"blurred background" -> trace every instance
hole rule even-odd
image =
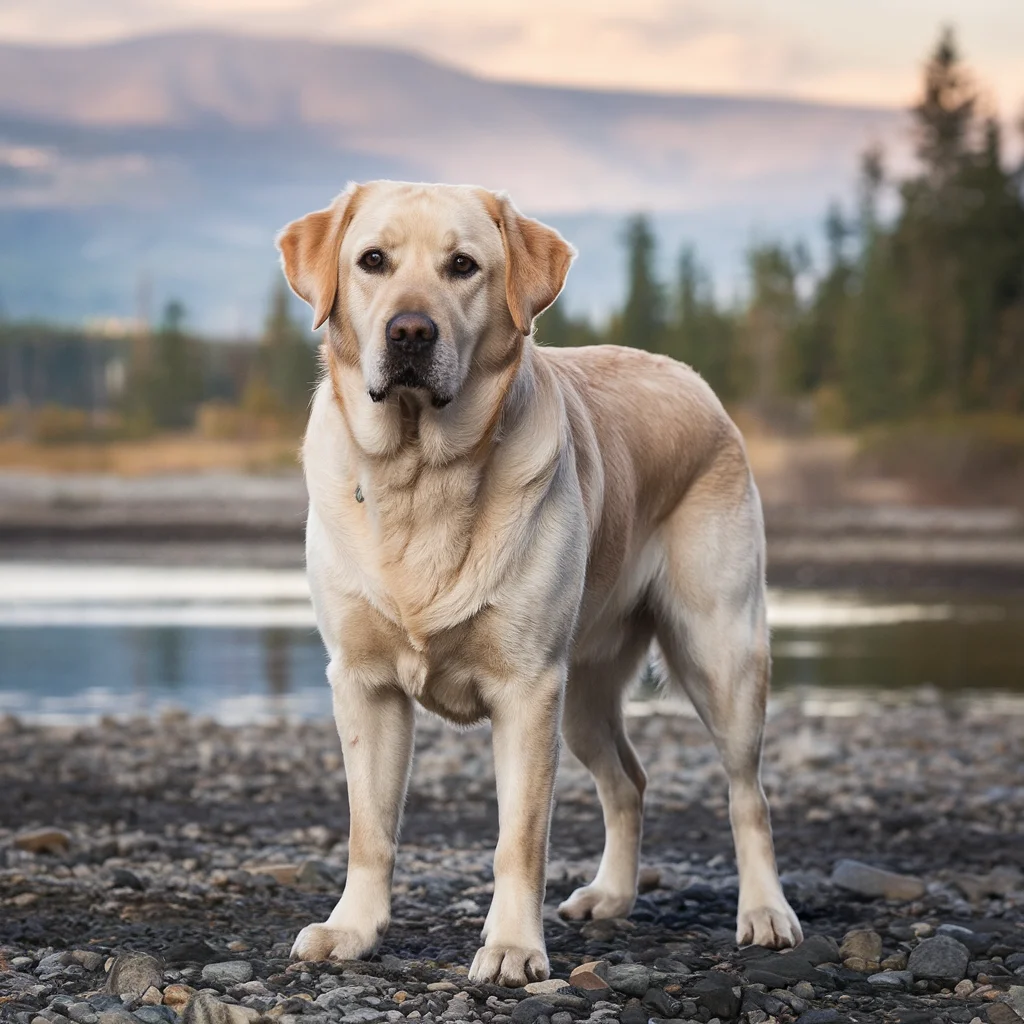
[[[303,486],[296,456],[317,363],[309,312],[287,292],[272,243],[282,224],[326,203],[352,178],[464,181],[510,191],[520,208],[558,227],[581,251],[564,294],[537,325],[543,345],[626,344],[666,353],[694,365],[716,389],[743,430],[766,505],[776,684],[861,692],[930,686],[943,693],[1024,691],[1024,6],[1001,0],[902,0],[901,4],[661,0],[464,4],[407,0],[372,7],[307,0],[4,0],[0,5],[0,711],[50,721],[182,706],[230,721],[329,713],[323,658],[302,575]]]

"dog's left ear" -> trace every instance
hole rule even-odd
[[[523,216],[515,207],[507,195],[487,192],[484,198],[501,234],[506,260],[506,292],[508,307],[516,327],[524,336],[531,333],[534,319],[554,302],[563,288],[567,273],[576,251],[558,232],[536,220]]]
[[[314,309],[314,329],[319,328],[332,312],[337,292],[339,268],[338,264],[340,247],[345,231],[355,212],[360,190],[360,185],[350,183],[328,208],[311,213],[287,225],[277,236],[276,243],[281,254],[284,272],[291,289]]]

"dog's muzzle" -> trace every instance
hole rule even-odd
[[[443,406],[451,400],[449,396],[439,395],[435,380],[434,363],[435,346],[438,339],[438,328],[434,321],[424,313],[416,312],[398,313],[385,326],[385,338],[386,344],[383,371],[384,387],[379,390],[370,390],[370,396],[375,402],[383,401],[395,387],[421,388],[430,392],[433,404]]]

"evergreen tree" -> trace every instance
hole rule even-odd
[[[663,288],[656,278],[654,268],[656,241],[647,218],[641,214],[629,219],[625,235],[627,254],[627,295],[618,329],[620,343],[650,351],[662,351],[665,341],[665,300]]]
[[[748,269],[751,288],[751,298],[745,315],[743,357],[737,368],[741,388],[753,396],[763,412],[773,412],[782,396],[794,391],[799,374],[794,340],[800,309],[796,280],[806,265],[806,255],[800,246],[790,249],[775,243],[757,245],[748,252]]]
[[[678,263],[675,299],[675,317],[667,332],[666,353],[696,369],[721,397],[732,397],[732,362],[734,354],[735,324],[729,313],[720,311],[717,306],[709,274],[699,261],[692,247],[687,246],[681,251]]]
[[[284,280],[280,279],[275,285],[271,295],[270,304],[261,342],[261,348],[254,372],[260,376],[262,383],[274,397],[281,411],[304,413],[317,377],[316,353],[300,323],[291,314],[291,294]]]
[[[171,300],[166,305],[160,326],[153,339],[152,361],[148,372],[148,410],[156,427],[176,429],[190,425],[203,393],[203,374],[198,347],[185,335],[184,326],[186,311],[184,306],[179,300]]]
[[[847,243],[853,230],[846,222],[838,205],[831,205],[826,217],[825,230],[827,246],[827,262],[825,271],[818,283],[806,316],[798,323],[794,335],[794,359],[793,382],[799,392],[812,392],[824,386],[835,384],[838,373],[839,336],[843,312],[848,302],[854,269],[847,251]]]

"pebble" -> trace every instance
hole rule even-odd
[[[914,975],[908,971],[886,971],[871,975],[866,981],[878,989],[909,990],[914,982]]]
[[[159,959],[146,953],[131,952],[122,954],[115,958],[111,965],[107,976],[106,991],[112,994],[139,997],[150,987],[160,987],[163,979],[163,964]]]
[[[524,986],[525,990],[532,995],[540,995],[553,993],[570,987],[570,983],[563,979],[550,979],[542,981],[528,983]]]
[[[623,964],[609,967],[607,971],[607,982],[612,989],[641,999],[650,987],[651,979],[650,969],[638,964]]]
[[[987,1016],[988,1024],[1020,1024],[1023,1019],[1012,1007],[1005,1003],[995,1002],[987,1008]],[[980,1021],[980,1017],[975,1019]],[[973,1019],[971,1024],[974,1024]]]
[[[570,974],[570,982],[574,987],[585,990],[596,991],[608,989],[609,985],[607,980],[609,965],[606,961],[601,960],[587,962],[576,967]]]
[[[86,970],[91,972],[99,970],[104,965],[104,957],[94,951],[82,950],[74,950],[71,955],[73,961],[81,966]]]
[[[882,939],[878,933],[870,929],[856,929],[847,932],[840,947],[840,955],[845,965],[859,971],[877,970],[881,958],[882,948]],[[857,963],[850,963],[851,959]]]
[[[67,744],[42,726],[0,738],[0,787],[11,779],[9,765],[32,778],[22,821],[46,821],[52,806],[76,807],[67,861],[16,849],[13,831],[0,834],[0,954],[11,969],[0,973],[1,1018],[16,1024],[237,1024],[459,1024],[555,1024],[665,1021],[788,1024],[801,1017],[920,1024],[948,1016],[950,1024],[1024,1024],[1011,998],[1023,987],[1024,899],[1013,872],[996,870],[1016,856],[1006,833],[1006,818],[1024,808],[1024,796],[1010,785],[995,804],[984,795],[1020,770],[1012,746],[1021,721],[971,706],[971,730],[950,733],[945,712],[934,705],[888,704],[854,719],[814,718],[810,727],[823,738],[824,762],[806,770],[784,752],[805,719],[800,704],[783,701],[769,727],[764,766],[772,787],[788,889],[809,937],[793,952],[734,948],[736,882],[720,768],[699,722],[682,716],[631,718],[630,733],[651,773],[648,838],[652,865],[631,919],[566,924],[556,916],[557,903],[594,876],[600,853],[600,811],[587,773],[568,757],[560,769],[545,920],[553,980],[513,991],[466,978],[492,889],[493,836],[484,823],[494,790],[486,729],[455,734],[428,718],[418,725],[417,762],[395,877],[394,920],[378,955],[366,963],[289,963],[290,942],[300,924],[325,917],[344,883],[347,840],[329,810],[344,805],[345,782],[332,725],[327,720],[232,728],[188,719],[150,726],[143,720],[77,729],[72,774],[61,768]],[[927,891],[911,900],[865,895],[832,883],[821,868],[854,851],[867,862],[926,871]],[[129,949],[162,955],[163,974],[137,994],[89,994],[105,982],[99,970],[109,955],[112,968]],[[910,973],[908,954],[934,938],[958,941],[972,956],[965,973],[949,985]],[[950,828],[968,836],[976,828],[986,841],[970,847],[979,898],[968,900],[957,880],[960,845],[941,843]],[[139,787],[148,795],[145,814],[129,816]],[[33,896],[31,909],[17,907],[18,896]],[[243,974],[217,977],[222,964]],[[896,754],[912,745],[914,764]],[[668,811],[692,805],[693,816]]]
[[[832,883],[840,887],[864,896],[875,897],[896,901],[914,901],[926,893],[926,884],[919,878],[895,873],[854,860],[844,858],[835,865],[831,878]]]
[[[184,1007],[196,990],[187,985],[176,983],[167,986],[163,991],[162,996],[164,1004],[169,1006],[177,1011]]]
[[[237,961],[227,961],[208,964],[202,969],[202,980],[216,984],[233,985],[249,981],[253,976],[253,968],[251,963],[243,960]]]
[[[270,863],[268,864],[256,864],[246,866],[244,870],[253,875],[264,875],[272,878],[280,885],[294,885],[298,879],[299,866],[295,864],[281,863]]]
[[[17,834],[13,841],[16,848],[35,854],[42,853],[61,855],[69,851],[71,839],[70,833],[58,828],[48,827],[24,831]]]
[[[554,1005],[539,996],[530,996],[518,1003],[512,1012],[511,1019],[516,1024],[531,1024],[542,1016],[550,1017],[555,1011]]]
[[[970,961],[970,953],[964,945],[948,935],[938,935],[924,940],[911,952],[908,961],[908,970],[916,981],[922,980],[931,981],[950,987],[954,986],[963,979]]]

